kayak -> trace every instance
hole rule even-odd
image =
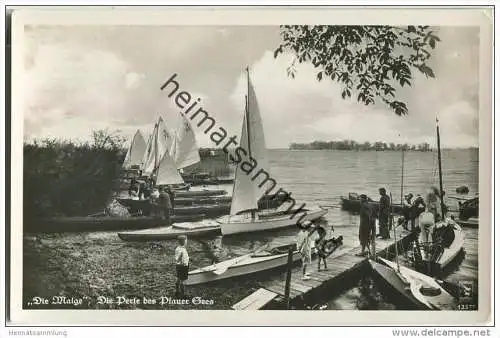
[[[296,243],[278,246],[268,249],[267,245],[248,254],[233,258],[201,268],[193,270],[188,273],[188,278],[185,285],[193,285],[207,283],[231,278],[253,274],[285,266],[288,264],[288,257],[289,249],[293,248],[292,258],[292,262],[295,263],[299,261],[301,256],[298,250],[296,250]],[[351,249],[346,249],[344,252],[338,251],[336,256],[334,251],[342,245],[342,241],[341,236],[331,239],[331,241],[338,242],[332,250],[330,254],[334,257],[345,253]],[[315,254],[316,248],[311,248],[312,254]]]

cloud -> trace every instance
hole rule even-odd
[[[402,137],[406,142],[415,143],[435,139],[435,117],[440,116],[444,146],[461,146],[478,145],[478,88],[479,48],[478,29],[473,27],[440,27],[438,33],[441,39],[434,53],[431,64],[437,79],[426,79],[422,74],[415,74],[412,87],[399,90],[398,94],[408,105],[410,116],[399,117],[382,105],[366,106],[340,97],[340,85],[330,81],[317,82],[313,68],[310,64],[299,65],[295,80],[287,76],[286,69],[292,60],[291,54],[274,59],[273,52],[280,42],[279,27],[247,26],[219,27],[173,26],[43,27],[32,26],[26,29],[25,82],[25,132],[29,138],[50,136],[89,138],[94,128],[120,129],[126,137],[131,137],[139,127],[147,134],[148,127],[161,115],[172,129],[177,125],[180,109],[159,87],[174,73],[181,89],[203,99],[201,105],[215,117],[218,123],[236,135],[240,134],[246,88],[245,66],[250,66],[252,79],[260,106],[268,147],[286,147],[293,142],[309,142],[315,140],[353,139],[359,141],[375,141],[398,142]],[[209,137],[195,128],[199,145],[212,146]]]

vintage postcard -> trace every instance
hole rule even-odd
[[[245,325],[479,325],[491,318],[492,252],[491,189],[493,20],[491,8],[239,8],[165,7],[143,8],[44,8],[13,8],[11,37],[12,75],[12,137],[10,259],[10,320],[12,324]]]

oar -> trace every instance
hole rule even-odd
[[[228,268],[242,261],[243,260],[248,258],[254,254],[265,249],[266,248],[271,244],[269,243],[266,244],[249,253],[242,256],[237,257],[233,259],[228,260],[219,264],[218,265],[215,270],[211,271],[214,273],[218,275],[220,275],[226,272]]]

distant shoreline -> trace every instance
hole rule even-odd
[[[331,150],[354,151],[400,151],[425,152],[431,152],[437,149],[432,147],[429,143],[411,144],[402,144],[388,143],[379,141],[371,143],[369,142],[359,143],[352,140],[345,140],[341,141],[315,141],[308,143],[291,143],[288,150]],[[442,148],[442,150],[463,149],[478,149],[478,147],[472,147],[460,148]]]

